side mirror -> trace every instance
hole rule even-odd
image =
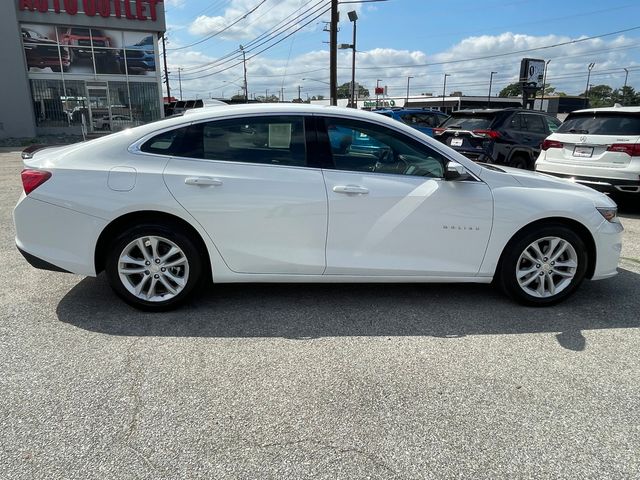
[[[463,180],[469,176],[467,172],[464,167],[460,164],[454,161],[449,161],[446,166],[444,175],[444,179],[449,181],[456,180]]]

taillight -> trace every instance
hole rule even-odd
[[[541,149],[546,151],[547,150],[551,148],[554,148],[561,149],[564,147],[563,143],[558,141],[545,139],[541,145]]]
[[[48,180],[52,175],[50,172],[46,171],[30,169],[24,169],[21,173],[21,177],[25,194],[29,194],[38,187]]]
[[[628,154],[630,156],[640,156],[640,144],[611,144],[607,149],[608,151],[624,153]]]
[[[446,130],[443,128],[433,128],[433,131],[434,135],[440,135]]]
[[[500,137],[501,136],[499,132],[494,130],[474,130],[472,131],[475,135],[487,137],[495,139]]]

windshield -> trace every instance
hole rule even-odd
[[[640,135],[640,114],[603,112],[604,113],[595,113],[574,114],[570,115],[564,123],[558,128],[557,133],[571,133],[582,134],[605,135]]]
[[[494,118],[493,116],[479,115],[475,116],[469,115],[457,115],[455,114],[442,123],[441,128],[454,128],[468,130],[489,129],[490,126]]]

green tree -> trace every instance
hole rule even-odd
[[[636,106],[640,105],[640,93],[636,92],[634,88],[630,86],[626,86],[619,89],[614,90],[612,94],[612,99],[614,103],[618,103],[624,106]]]
[[[337,98],[351,98],[351,82],[347,82],[337,87]],[[364,88],[363,86],[356,82],[357,92],[357,98],[365,98],[369,97],[369,93],[368,89]]]
[[[498,97],[507,97],[522,96],[522,91],[521,86],[519,82],[515,82],[508,85],[502,89],[499,93]]]
[[[588,97],[590,106],[594,108],[603,107],[613,106],[615,102],[613,95],[613,89],[607,85],[602,84],[591,87],[588,92]]]

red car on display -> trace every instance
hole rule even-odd
[[[70,64],[70,59],[69,50],[65,47],[60,48],[58,43],[33,30],[22,28],[21,30],[25,54],[28,68],[34,67],[37,68],[45,68],[49,67],[53,72],[68,71]]]
[[[93,47],[97,49],[102,47],[107,48],[114,46],[111,38],[105,35],[102,30],[76,27],[70,27],[63,30],[60,36],[62,44],[73,48],[71,51],[71,61],[74,62],[77,57],[90,58],[92,47],[91,43],[93,38]],[[110,52],[106,50],[95,50],[96,56],[101,55],[108,55]]]

